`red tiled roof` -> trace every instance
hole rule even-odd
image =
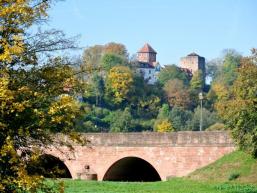
[[[137,52],[140,53],[156,53],[157,55],[157,52],[147,43]]]

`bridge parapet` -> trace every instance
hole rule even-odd
[[[151,146],[174,146],[172,147],[180,146],[185,147],[190,146],[188,147],[197,146],[234,146],[232,139],[230,137],[228,132],[222,131],[204,131],[200,132],[196,131],[185,131],[181,132],[161,133],[154,132],[120,133],[88,133],[83,135],[90,141],[90,145],[95,146],[120,146],[124,147]]]

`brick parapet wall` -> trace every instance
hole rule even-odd
[[[204,131],[205,132],[189,131],[182,131],[184,132],[161,133],[152,132],[132,133],[89,133],[84,135],[90,142],[89,144],[93,146],[125,146],[129,147],[144,146],[144,147],[151,146],[181,146],[185,147],[192,146],[234,146],[233,142],[228,133],[223,131],[214,131],[210,132]]]

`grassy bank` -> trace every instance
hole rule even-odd
[[[187,179],[180,178],[176,178],[165,182],[140,183],[113,182],[100,182],[76,180],[74,181],[70,180],[66,180],[64,184],[65,184],[65,193],[257,193],[257,186],[247,185],[242,185],[227,183],[213,183],[199,182]]]
[[[197,170],[188,176],[188,178],[195,180],[209,182],[222,182],[231,181],[239,183],[244,183],[257,184],[257,159],[253,159],[252,157],[245,153],[241,151],[236,151],[232,153],[227,155],[226,155],[220,159],[213,163],[203,168]]]

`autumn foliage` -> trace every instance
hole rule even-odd
[[[40,56],[45,52],[68,48],[73,46],[69,40],[65,40],[59,31],[39,32],[35,35],[28,33],[28,30],[33,24],[43,22],[47,17],[47,11],[51,4],[51,1],[45,0],[9,0],[0,2],[0,107],[0,192],[36,192],[40,190],[43,192],[52,192],[54,191],[45,184],[42,176],[29,176],[26,170],[27,162],[31,159],[35,158],[41,152],[33,149],[42,146],[46,147],[54,141],[54,133],[62,132],[67,134],[71,134],[74,127],[74,121],[79,112],[79,106],[75,99],[64,91],[65,85],[72,85],[75,89],[76,79],[73,75],[73,70],[63,59],[50,59],[42,64],[39,60]]]
[[[124,66],[116,66],[112,68],[111,67],[107,80],[107,86],[110,91],[114,97],[114,102],[119,103],[126,99],[128,95],[128,93],[132,85],[133,81],[132,73],[130,69],[128,67]]]
[[[256,122],[257,118],[257,73],[256,58],[254,51],[252,57],[244,58],[242,59],[240,68],[238,70],[238,75],[236,79],[228,93],[228,96],[218,101],[216,105],[218,111],[221,117],[223,117],[228,128],[231,130],[233,138],[240,148],[250,153],[255,157],[257,157],[257,126]]]

